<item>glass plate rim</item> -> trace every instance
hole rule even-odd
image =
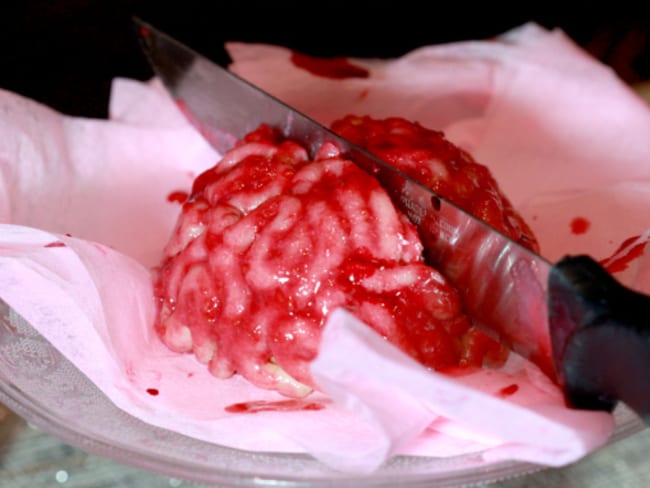
[[[497,482],[543,470],[548,467],[525,462],[507,461],[495,463],[481,463],[474,460],[480,458],[480,452],[446,458],[439,458],[412,456],[396,456],[387,464],[403,462],[454,464],[469,462],[473,467],[458,467],[450,471],[417,473],[405,477],[404,473],[386,471],[382,468],[367,475],[361,475],[332,471],[331,476],[305,477],[290,473],[278,478],[277,473],[244,471],[235,469],[209,468],[200,463],[166,456],[129,445],[83,429],[66,425],[66,420],[24,390],[6,374],[4,364],[0,362],[0,401],[26,421],[51,435],[92,454],[150,472],[202,483],[220,483],[229,486],[255,487],[262,486],[309,487],[330,486],[333,481],[339,485],[348,483],[361,487],[374,487],[393,486],[397,480],[404,487],[430,486],[433,481],[440,487],[454,487]],[[50,353],[68,367],[73,368],[109,407],[118,410],[146,428],[153,428],[177,437],[187,439],[193,443],[208,445],[227,450],[235,455],[254,455],[272,459],[287,460],[319,465],[318,461],[308,454],[247,451],[198,440],[142,421],[123,412],[64,356],[17,314],[13,312],[14,317],[24,322],[23,327],[28,327],[39,340],[38,344],[51,349]],[[645,428],[645,424],[622,404],[616,409],[617,427],[607,444],[613,443]],[[0,327],[0,336],[12,333],[6,327]],[[0,300],[0,308],[13,309]],[[1,323],[9,319],[0,315]]]

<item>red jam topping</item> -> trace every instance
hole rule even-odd
[[[539,246],[530,228],[504,195],[487,167],[476,162],[470,155],[453,144],[445,138],[442,132],[428,129],[415,122],[411,122],[397,117],[379,120],[351,115],[332,123],[332,129],[346,139],[364,148],[376,156],[394,166],[437,193],[533,251],[538,252]]]
[[[513,384],[507,386],[500,389],[498,393],[498,396],[503,397],[508,397],[512,395],[518,391],[519,390],[519,386],[518,385],[513,383]]]

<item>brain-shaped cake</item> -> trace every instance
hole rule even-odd
[[[220,379],[240,374],[259,387],[273,389],[289,396],[304,396],[317,387],[310,375],[309,363],[317,356],[321,331],[330,313],[339,306],[348,310],[396,346],[426,366],[438,370],[501,362],[508,351],[478,330],[464,313],[459,295],[442,274],[423,261],[423,249],[415,228],[393,205],[389,197],[375,179],[341,156],[337,147],[326,142],[312,159],[304,148],[264,125],[238,143],[219,163],[196,178],[190,198],[186,201],[157,273],[155,290],[159,308],[156,330],[170,350],[192,354]],[[333,129],[386,160],[530,247],[537,247],[532,233],[503,196],[487,170],[443,138],[442,134],[401,119],[376,120],[351,116],[333,123]]]

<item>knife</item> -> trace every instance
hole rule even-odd
[[[286,137],[301,142],[313,155],[324,142],[336,143],[344,156],[378,179],[399,210],[405,213],[418,230],[424,246],[427,262],[442,272],[460,291],[467,313],[487,332],[536,364],[561,386],[568,405],[576,408],[612,411],[619,401],[634,410],[646,424],[650,424],[650,298],[623,286],[592,258],[586,255],[566,256],[554,264],[509,238],[373,155],[337,135],[332,131],[142,20],[135,18],[134,23],[140,44],[152,68],[187,118],[219,152],[223,153],[242,137],[263,123],[281,130]]]

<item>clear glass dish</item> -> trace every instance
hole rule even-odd
[[[533,464],[514,462],[487,464],[478,453],[450,458],[396,457],[371,475],[359,476],[336,472],[307,455],[243,451],[201,441],[150,425],[127,414],[118,408],[93,384],[32,327],[0,300],[0,401],[26,420],[45,431],[87,452],[150,471],[190,481],[240,487],[274,486],[293,487],[348,485],[360,487],[417,486],[455,487],[496,481],[536,471],[542,468]],[[618,426],[611,443],[642,430],[646,426],[627,408],[620,408],[615,412]]]

